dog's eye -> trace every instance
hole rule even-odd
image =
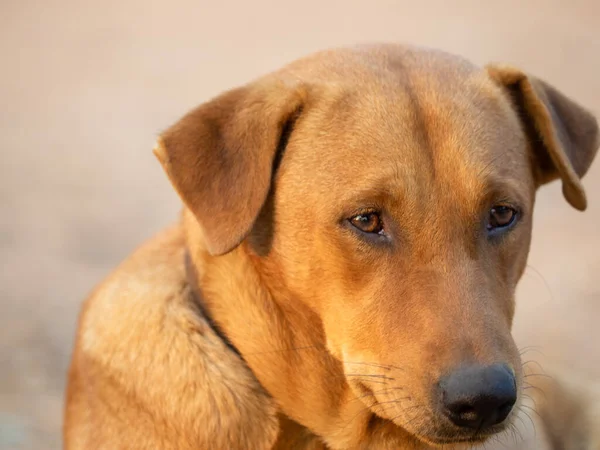
[[[359,214],[349,219],[350,223],[355,227],[361,231],[367,233],[378,234],[382,234],[384,229],[383,227],[383,223],[379,214],[375,212],[369,212],[367,213]]]
[[[516,209],[506,205],[496,205],[489,210],[489,216],[487,226],[488,231],[501,230],[509,227],[514,224],[518,214]]]

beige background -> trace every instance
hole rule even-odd
[[[599,0],[442,1],[354,0],[254,1],[140,1],[1,0],[0,7],[0,208],[0,449],[59,449],[64,381],[80,302],[95,284],[138,244],[175,219],[180,205],[151,153],[155,135],[188,109],[211,96],[315,49],[367,41],[404,41],[443,48],[466,56],[477,62],[507,61],[540,75],[598,113],[600,109],[600,5]],[[600,289],[597,282],[600,276],[600,161],[585,181],[591,204],[585,215],[570,209],[561,197],[558,184],[543,189],[539,195],[531,263],[519,290],[519,309],[515,332],[521,345],[538,344],[600,379]]]

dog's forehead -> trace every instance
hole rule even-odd
[[[528,168],[525,137],[508,99],[483,70],[457,57],[440,52],[390,46],[320,54],[291,66],[297,76],[308,83],[318,85],[320,97],[312,111],[308,110],[299,130],[302,134],[302,141],[310,144],[301,149],[313,158],[302,158],[304,165],[329,185],[336,185],[343,179],[373,184],[400,183],[400,188],[412,189],[433,183],[451,185],[454,190],[462,188],[467,193],[481,191],[491,175],[499,179],[525,179]]]
[[[354,78],[358,81],[361,77],[367,82],[372,82],[367,78],[375,78],[381,80],[410,76],[416,73],[443,73],[449,82],[454,77],[460,77],[470,73],[480,72],[480,68],[464,58],[435,49],[396,44],[383,44],[381,45],[365,45],[321,51],[297,60],[282,68],[278,73],[290,75],[305,81],[347,81]]]

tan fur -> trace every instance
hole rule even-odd
[[[384,44],[317,53],[201,105],[160,136],[155,152],[186,207],[181,225],[150,242],[120,267],[86,302],[71,369],[65,428],[66,448],[293,449],[422,449],[447,443],[484,441],[488,435],[467,435],[440,414],[434,387],[443,375],[464,363],[508,363],[522,386],[521,360],[510,333],[514,309],[514,289],[524,270],[531,236],[531,217],[536,187],[560,176],[566,197],[576,208],[585,209],[586,201],[579,179],[588,170],[598,146],[598,126],[590,114],[550,86],[513,69],[494,66],[484,70],[446,53]],[[486,237],[483,223],[490,208],[498,202],[514,202],[523,211],[518,225],[499,241]],[[363,208],[381,209],[389,239],[375,242],[356,232],[346,220]],[[205,309],[242,356],[229,349],[210,328],[188,291],[197,284]],[[189,281],[183,269],[183,251],[189,252],[197,278]],[[492,431],[500,432],[511,422],[512,416]]]
[[[164,232],[133,254],[89,299],[84,310],[70,377],[65,432],[67,448],[139,449],[212,449],[241,448],[270,449],[277,436],[278,424],[274,402],[266,394],[247,367],[215,334],[200,314],[191,300],[189,288],[185,281],[183,263],[183,237],[180,226]],[[253,427],[247,427],[248,417],[252,419]],[[227,411],[224,416],[214,411]]]

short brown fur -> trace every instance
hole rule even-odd
[[[531,218],[536,187],[561,177],[566,198],[575,208],[584,209],[587,201],[580,181],[598,149],[598,126],[592,115],[553,88],[517,70],[496,65],[484,69],[442,52],[395,45],[379,45],[320,52],[203,104],[161,135],[155,151],[186,207],[180,224],[142,247],[96,290],[84,307],[70,374],[65,427],[66,448],[281,449],[422,449],[464,441],[483,442],[489,435],[469,436],[443,418],[432,393],[439,378],[461,364],[507,363],[522,386],[521,360],[510,333],[514,310],[514,289],[524,270],[531,237]],[[520,220],[510,232],[498,239],[487,236],[484,224],[489,209],[500,201],[518,205]],[[360,234],[345,220],[367,209],[381,211],[386,228],[385,240]],[[203,306],[241,356],[236,355],[210,327],[189,291],[198,284]],[[191,285],[184,272],[184,251],[189,253],[198,278]],[[514,414],[492,432],[504,431]]]

